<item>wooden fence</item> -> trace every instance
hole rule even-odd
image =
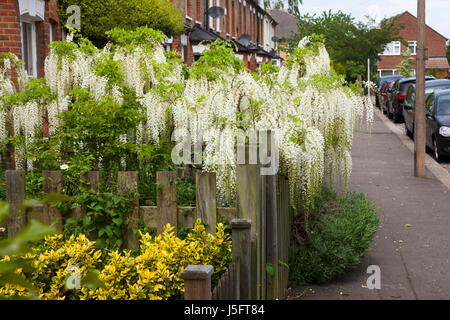
[[[216,206],[216,179],[215,174],[196,171],[196,207],[179,207],[177,203],[176,186],[176,172],[157,172],[157,206],[139,206],[137,172],[118,172],[118,189],[120,193],[130,194],[133,208],[125,218],[130,221],[123,231],[125,248],[138,249],[138,236],[135,231],[140,227],[138,222],[142,221],[145,228],[156,228],[159,234],[169,222],[175,229],[192,227],[194,219],[201,218],[207,225],[207,232],[214,233],[216,222],[220,220],[235,222],[233,229],[233,243],[243,242],[234,235],[246,236],[247,244],[233,245],[233,265],[220,282],[220,287],[214,288],[214,298],[234,297],[229,293],[236,292],[231,288],[239,284],[240,289],[237,298],[254,300],[267,299],[284,299],[288,285],[288,268],[287,270],[291,218],[289,200],[289,188],[287,179],[279,174],[264,176],[260,174],[261,165],[237,165],[236,173],[237,208],[221,208]],[[36,219],[46,223],[54,223],[57,228],[61,229],[63,224],[62,218],[57,209],[47,205],[41,205],[28,208],[24,216],[19,216],[19,209],[25,197],[25,172],[21,170],[8,170],[6,174],[6,193],[10,208],[10,214],[7,221],[8,235],[13,236],[21,230],[29,219]],[[44,194],[62,191],[62,175],[60,171],[43,171],[44,180],[43,187]],[[87,187],[98,191],[100,173],[90,172],[83,177]],[[83,211],[76,210],[70,214],[75,217],[83,217]],[[240,234],[240,229],[249,230]],[[240,224],[247,225],[244,229]],[[246,257],[243,261],[242,256]]]
[[[196,171],[196,207],[179,207],[177,203],[176,178],[177,172],[157,172],[157,206],[139,206],[137,172],[118,172],[118,192],[130,196],[132,209],[123,220],[129,219],[129,223],[123,230],[125,248],[138,249],[138,235],[134,231],[139,228],[139,221],[143,222],[144,227],[157,229],[157,233],[161,233],[169,222],[177,230],[181,228],[192,228],[196,218],[201,218],[206,224],[206,232],[214,234],[216,223],[219,219],[230,221],[236,217],[236,208],[216,208],[216,195],[215,174]],[[21,230],[29,219],[35,219],[48,224],[54,223],[55,227],[61,230],[63,223],[62,218],[57,209],[47,205],[40,205],[28,208],[25,214],[19,213],[19,208],[26,197],[25,190],[25,172],[21,170],[7,170],[6,175],[6,192],[7,200],[10,205],[10,214],[7,224],[9,236],[13,236]],[[62,173],[58,171],[44,171],[43,195],[62,191]],[[85,187],[99,191],[100,172],[89,172],[82,177]],[[80,208],[71,212],[71,217],[81,218],[84,214]]]
[[[234,219],[231,221],[232,231],[233,255],[231,263],[226,271],[219,280],[217,285],[211,289],[211,277],[214,270],[212,266],[208,266],[190,265],[182,272],[181,276],[185,282],[185,300],[247,300],[251,299],[251,285],[250,281],[252,268],[251,263],[251,220],[247,219]]]

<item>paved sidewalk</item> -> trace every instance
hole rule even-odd
[[[368,146],[368,133],[362,131],[359,142],[356,134],[352,153],[353,159],[353,170],[349,188],[363,192],[377,205],[383,223],[372,244],[372,249],[357,269],[351,271],[331,284],[294,288],[298,299],[312,300],[329,299],[394,299],[450,299],[450,191],[427,170],[427,178],[421,179],[413,177],[413,154],[383,122],[377,114]],[[371,290],[365,287],[368,278],[367,269],[369,265],[378,265],[381,270],[381,290]]]

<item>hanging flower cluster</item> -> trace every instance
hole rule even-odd
[[[14,118],[14,131],[26,136],[24,150],[32,143],[36,135],[36,128],[42,127],[44,116],[48,117],[50,136],[57,133],[62,121],[58,115],[70,109],[74,89],[88,90],[96,101],[110,95],[119,104],[124,103],[123,89],[131,90],[135,94],[144,114],[143,120],[137,123],[134,135],[122,134],[118,140],[124,142],[133,139],[138,143],[151,144],[158,142],[162,136],[172,137],[175,143],[181,143],[189,137],[194,145],[200,145],[203,151],[202,158],[203,170],[217,173],[217,188],[222,195],[230,194],[235,188],[238,141],[253,132],[272,131],[280,166],[279,171],[289,176],[292,206],[296,207],[301,199],[308,202],[321,186],[326,175],[332,178],[336,172],[348,180],[351,170],[351,149],[355,121],[361,122],[365,112],[368,126],[373,120],[373,110],[370,101],[351,90],[330,68],[329,56],[322,42],[316,39],[304,38],[283,67],[263,66],[259,74],[252,74],[245,69],[228,44],[219,42],[212,43],[201,58],[188,69],[187,73],[183,72],[182,64],[175,59],[168,59],[160,44],[165,36],[149,28],[141,28],[133,33],[114,29],[110,34],[112,42],[100,50],[85,42],[78,45],[73,42],[54,43],[45,64],[47,94],[41,96],[30,94],[12,107]],[[14,94],[14,85],[5,77],[6,63],[4,69],[0,69],[0,97]],[[5,137],[5,123],[0,121],[0,138]],[[0,113],[5,111],[0,104]],[[187,161],[192,160],[189,153]]]

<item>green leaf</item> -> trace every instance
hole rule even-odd
[[[12,238],[6,240],[0,241],[0,256],[5,255],[9,255],[22,254],[28,252],[28,247],[27,243],[30,241],[35,241],[43,239],[45,236],[54,234],[59,232],[54,228],[46,225],[36,220],[31,220],[17,235]]]
[[[105,286],[104,282],[99,279],[100,272],[97,270],[90,270],[85,277],[81,280],[81,285],[93,290],[94,289],[101,288],[105,288]]]
[[[51,193],[47,195],[46,196],[42,201],[43,203],[48,204],[52,204],[62,202],[68,202],[73,200],[72,197],[59,193]]]
[[[22,276],[16,273],[12,272],[8,272],[8,273],[0,275],[0,286],[7,284],[13,285],[17,285],[24,288],[35,291],[36,292],[37,291],[31,282],[27,280]]]
[[[115,218],[111,220],[114,221],[112,222],[118,226],[120,226],[122,224],[123,220],[120,218]]]
[[[0,223],[4,221],[6,219],[9,214],[9,206],[7,202],[0,202]]]
[[[66,224],[77,224],[79,219],[77,218],[73,218],[74,217],[70,218],[67,218],[65,221]]]
[[[286,267],[289,271],[289,265],[286,263],[280,260],[278,260],[278,265],[284,267]]]
[[[275,277],[275,269],[273,265],[274,264],[268,263],[266,263],[266,270],[267,274],[273,278]]]
[[[111,226],[107,225],[109,226],[106,226],[105,230],[108,236],[108,237],[112,237],[113,236],[113,232],[112,231]]]
[[[6,273],[14,271],[19,268],[23,268],[30,264],[31,260],[27,259],[19,259],[21,260],[8,261],[0,262],[0,274],[6,274]]]
[[[34,199],[27,199],[23,201],[21,206],[20,209],[22,210],[30,207],[37,206],[43,203],[39,201]]]
[[[86,215],[83,219],[83,224],[85,227],[90,225],[92,221],[91,217],[87,215],[87,217]]]

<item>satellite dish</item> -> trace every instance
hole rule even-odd
[[[216,6],[209,8],[207,12],[208,15],[213,18],[218,18],[224,15],[225,12],[223,8],[221,7]]]
[[[279,38],[275,36],[273,36],[272,39],[273,42],[278,42],[279,40]]]

